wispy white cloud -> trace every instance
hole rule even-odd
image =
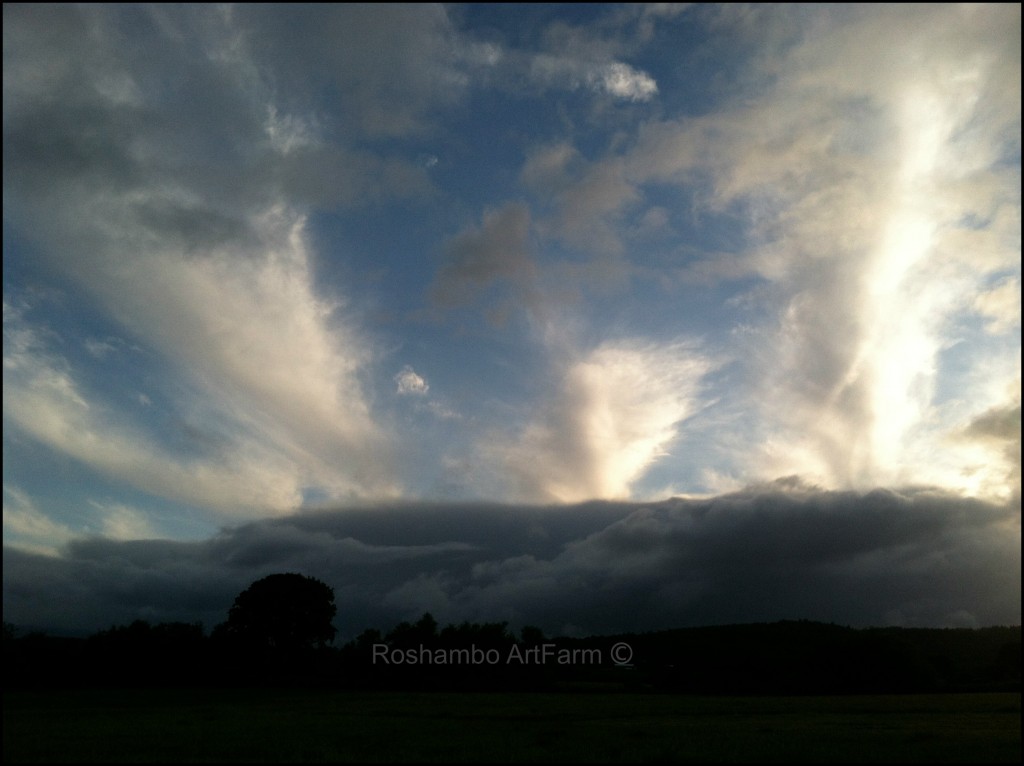
[[[459,420],[463,418],[461,414],[440,401],[435,399],[427,402],[425,407],[435,416],[443,420]]]
[[[992,40],[1013,28],[1013,14],[993,9],[979,13],[948,7],[932,7],[908,13],[871,14],[808,38],[784,57],[776,90],[770,97],[771,116],[748,134],[747,151],[730,164],[721,193],[732,199],[758,200],[776,210],[758,229],[764,244],[752,257],[769,268],[762,270],[789,295],[764,369],[776,369],[758,393],[778,415],[762,414],[782,427],[771,436],[780,473],[795,469],[801,460],[783,446],[796,431],[795,449],[810,436],[812,452],[825,461],[819,474],[836,487],[911,481],[928,462],[923,444],[933,445],[944,427],[935,408],[942,353],[952,340],[955,324],[990,277],[990,266],[950,250],[944,239],[952,231],[962,243],[971,233],[961,222],[1002,204],[1019,205],[1019,175],[1008,171],[999,159],[1008,128],[1019,123],[1019,108],[1006,93],[1008,67],[1019,69],[1019,58],[992,57]],[[831,117],[822,112],[828,100],[818,99],[814,111],[797,107],[824,87],[839,95]],[[794,139],[757,141],[761,131],[790,122]],[[965,185],[987,189],[987,202],[965,192]],[[998,259],[1004,269],[1012,254],[1006,249]],[[981,490],[1001,494],[999,485]]]
[[[650,101],[658,92],[657,84],[651,76],[623,62],[614,61],[594,62],[547,54],[538,54],[532,59],[530,73],[536,81],[549,86],[559,86],[572,89],[583,88],[629,101]]]
[[[151,539],[159,536],[146,511],[122,503],[112,502],[103,502],[92,500],[88,503],[100,517],[98,534],[109,539],[116,540]]]
[[[582,232],[624,251],[620,220],[652,184],[676,184],[704,190],[702,211],[745,225],[750,245],[730,254],[718,252],[680,264],[685,279],[757,277],[771,287],[754,295],[752,308],[762,314],[758,329],[739,328],[734,352],[749,374],[749,388],[731,392],[756,411],[758,426],[736,458],[740,475],[808,474],[833,487],[908,481],[928,469],[927,449],[956,428],[939,407],[939,387],[948,392],[960,373],[943,364],[945,351],[962,339],[962,319],[973,312],[992,313],[989,329],[1013,329],[1016,275],[991,290],[992,278],[1019,271],[1020,168],[1008,159],[1019,155],[1019,9],[931,6],[908,8],[819,9],[807,14],[789,9],[716,15],[714,25],[752,44],[750,93],[707,115],[647,123],[633,144],[590,163],[586,171],[570,145],[533,154],[524,169],[523,180],[552,191],[562,203],[557,225],[540,232]],[[959,395],[983,408],[997,403],[966,388]],[[977,491],[976,481],[958,485],[959,469],[947,473],[947,483]],[[1005,343],[982,352],[990,357],[1007,354]],[[984,490],[1000,496],[1006,490],[997,485]],[[590,180],[601,195],[589,194]]]
[[[426,380],[421,376],[415,372],[411,366],[407,365],[394,377],[397,387],[397,393],[400,395],[406,395],[421,396],[426,395],[429,390],[429,386]]]
[[[88,338],[85,343],[85,347],[90,354],[98,359],[102,359],[118,351],[119,345],[115,339],[111,339],[101,340],[93,338]]]
[[[279,115],[276,105],[270,104],[267,108],[267,116],[264,129],[274,149],[282,155],[287,155],[297,150],[320,145],[322,141],[319,128],[309,119],[305,119],[293,114]]]
[[[5,341],[9,328],[24,340],[4,345],[4,419],[24,434],[58,452],[152,494],[223,512],[246,513],[271,510],[284,511],[297,507],[301,501],[297,466],[254,440],[241,438],[221,454],[181,457],[169,452],[145,430],[125,423],[123,414],[81,389],[68,362],[47,349],[38,339],[25,343],[24,338],[34,333],[23,321],[8,310],[5,325]]]
[[[16,486],[3,484],[3,536],[5,545],[49,556],[56,555],[60,545],[75,537],[75,531],[66,525],[50,518],[38,508],[29,495]]]
[[[991,289],[977,295],[973,303],[973,308],[980,314],[989,320],[985,328],[988,333],[996,335],[1011,331],[1015,328],[1019,329],[1021,321],[1021,299],[1020,280],[1015,277],[1006,277]]]
[[[345,309],[343,289],[317,290],[305,214],[289,199],[288,164],[318,140],[315,131],[281,111],[247,44],[241,20],[228,13],[192,11],[167,17],[154,10],[135,19],[152,48],[150,57],[138,63],[114,43],[120,21],[112,8],[69,9],[51,14],[57,26],[47,27],[45,16],[5,11],[5,24],[20,29],[5,70],[5,95],[15,106],[5,124],[5,141],[16,160],[5,174],[5,215],[34,246],[48,268],[79,289],[82,310],[96,309],[162,365],[181,389],[191,394],[172,403],[171,419],[200,418],[218,433],[219,449],[185,456],[173,455],[133,416],[104,406],[104,397],[83,384],[68,358],[54,350],[5,348],[5,415],[26,434],[97,469],[153,493],[221,511],[285,510],[299,505],[308,487],[335,498],[398,492],[386,436],[371,414],[362,376],[375,353]],[[87,23],[110,38],[110,51],[89,48],[74,26]],[[334,176],[332,186],[345,186],[365,171],[357,162],[353,172]],[[66,44],[29,45],[49,32]],[[166,71],[180,73],[157,88],[150,80]],[[95,83],[125,83],[113,90]]]
[[[561,367],[552,397],[540,404],[521,430],[511,438],[488,447],[497,470],[505,472],[518,496],[532,500],[571,502],[594,498],[628,498],[631,488],[679,437],[680,424],[700,406],[699,383],[712,366],[693,346],[685,344],[657,345],[634,341],[607,342]]]

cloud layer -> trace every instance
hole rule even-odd
[[[806,618],[855,625],[963,626],[1020,623],[1020,511],[930,491],[823,492],[792,481],[701,500],[559,506],[406,505],[303,514],[234,527],[202,542],[79,540],[70,542],[58,558],[9,549],[4,553],[4,619],[28,626],[89,631],[134,619],[222,621],[234,596],[254,580],[272,572],[301,571],[335,587],[340,635],[347,639],[367,627],[387,627],[430,610],[440,622],[508,620],[516,627],[532,623],[551,633],[590,634],[708,624]]]

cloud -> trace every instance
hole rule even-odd
[[[396,392],[399,396],[414,398],[416,411],[429,413],[432,417],[442,420],[460,420],[462,416],[442,401],[436,398],[428,396],[430,387],[426,379],[414,371],[411,366],[405,365],[401,371],[393,378],[397,385]]]
[[[627,216],[667,188],[677,190],[683,213],[697,230],[743,232],[729,249],[678,248],[675,273],[682,284],[723,286],[742,278],[760,283],[732,303],[743,307],[729,342],[738,373],[719,405],[744,432],[717,434],[719,444],[732,445],[731,470],[740,478],[803,474],[832,487],[866,487],[924,480],[991,497],[1009,497],[1001,468],[993,474],[975,471],[976,455],[947,448],[937,468],[935,447],[959,429],[964,407],[973,401],[974,415],[999,403],[967,369],[986,370],[1005,385],[1020,373],[999,361],[1014,353],[1013,329],[1019,326],[1019,101],[1019,11],[1014,8],[925,7],[842,11],[822,8],[808,14],[779,8],[698,13],[714,31],[705,46],[738,46],[744,50],[736,93],[710,113],[642,122],[632,141],[613,142],[604,155],[589,159],[564,140],[536,148],[527,157],[520,180],[553,211],[533,223],[543,246],[554,240],[587,255],[588,266],[572,275],[635,275],[646,247],[628,237]],[[990,343],[965,328],[977,313],[988,318],[987,331],[1001,340]],[[949,349],[966,342],[973,345],[971,362],[952,365]]]
[[[88,352],[97,359],[102,359],[121,350],[121,345],[114,339],[99,340],[94,338],[90,338],[85,341],[85,346]]]
[[[657,93],[657,86],[654,80],[647,74],[634,69],[628,65],[620,62],[613,62],[602,67],[591,76],[599,84],[600,88],[613,95],[632,101],[648,101]]]
[[[344,640],[369,627],[385,628],[430,609],[440,622],[508,620],[516,627],[533,623],[553,635],[571,623],[583,634],[802,618],[858,625],[948,626],[962,624],[966,612],[980,625],[1020,623],[1020,510],[926,489],[825,492],[791,480],[710,498],[649,503],[598,503],[554,507],[532,506],[405,504],[305,514],[241,525],[199,542],[75,540],[55,558],[4,548],[4,618],[19,625],[88,632],[131,619],[203,621],[208,628],[224,619],[233,598],[252,581],[273,572],[300,571],[334,586],[339,609],[336,623]]]
[[[178,11],[64,7],[31,14],[6,8],[5,79],[5,223],[32,245],[41,264],[79,291],[78,310],[113,323],[126,340],[160,363],[169,388],[189,393],[164,402],[170,421],[202,420],[220,446],[173,455],[153,433],[84,384],[73,360],[51,350],[5,350],[6,417],[29,436],[92,467],[150,492],[221,512],[261,512],[294,508],[311,486],[331,498],[397,492],[388,439],[373,417],[361,377],[375,353],[346,309],[342,288],[323,294],[314,283],[314,260],[301,200],[311,198],[288,180],[304,161],[323,166],[300,174],[307,190],[329,171],[330,203],[374,188],[387,196],[385,176],[403,174],[387,161],[342,162],[354,152],[346,146],[324,146],[314,121],[304,121],[280,101],[247,43],[259,38],[234,11],[187,9]],[[124,34],[145,42],[123,46]]]
[[[31,497],[19,488],[5,484],[3,490],[3,535],[5,546],[9,546],[43,555],[55,555],[58,547],[74,537],[74,530],[67,526],[51,519],[36,506]]]
[[[717,225],[745,228],[746,246],[695,258],[685,250],[678,271],[689,283],[757,278],[763,286],[751,295],[750,323],[736,326],[734,353],[749,381],[730,395],[756,406],[759,427],[735,457],[739,476],[803,473],[836,488],[905,482],[928,471],[936,441],[957,428],[937,396],[955,389],[969,402],[968,379],[946,362],[948,349],[966,339],[962,322],[975,311],[990,317],[989,330],[1011,331],[1019,313],[1012,305],[1019,274],[1019,148],[1019,11],[1014,8],[917,7],[845,11],[820,9],[806,15],[783,9],[719,14],[710,20],[717,32],[708,45],[742,41],[751,47],[748,86],[734,101],[709,114],[646,122],[633,144],[593,162],[585,174],[561,173],[558,193],[564,201],[562,231],[599,231],[657,184],[696,190],[697,212]],[[945,480],[962,489],[1006,498],[1006,487],[964,478],[967,465],[944,465]],[[979,345],[977,369],[1011,351],[1005,343]],[[602,178],[603,201],[588,198],[587,178]],[[532,180],[541,168],[572,168],[537,161],[527,165]]]
[[[973,472],[981,474],[993,484],[1000,473],[1004,472],[1006,485],[1009,489],[1011,500],[1019,503],[1021,484],[1021,408],[1018,384],[1009,403],[995,406],[975,417],[959,435],[969,446],[974,463]],[[994,475],[990,479],[987,474]]]
[[[679,424],[697,411],[700,380],[712,366],[693,347],[685,344],[657,345],[634,341],[605,342],[589,353],[566,364],[550,398],[538,406],[533,415],[516,435],[489,447],[491,461],[513,481],[515,495],[529,499],[574,502],[592,498],[629,497],[630,488],[669,448],[679,435]]]
[[[986,332],[996,335],[1011,331],[1016,327],[1019,331],[1021,319],[1021,296],[1019,279],[1012,277],[1006,277],[990,290],[978,294],[974,300],[973,307],[977,312],[989,320],[986,326]]]
[[[587,161],[576,148],[564,142],[532,148],[520,172],[520,178],[525,187],[540,199],[540,209],[550,211],[549,215],[537,218],[536,228],[545,241],[551,241],[566,245],[585,257],[590,267],[579,274],[593,282],[599,282],[602,270],[622,259],[626,252],[622,227],[624,215],[628,210],[641,204],[643,195],[637,183],[631,179],[621,158],[608,157],[596,162]]]
[[[27,192],[60,196],[76,180],[88,188],[123,191],[147,180],[168,192],[164,199],[135,198],[138,208],[169,227],[167,234],[190,240],[244,233],[235,213],[274,204],[285,197],[294,202],[328,207],[358,205],[377,200],[430,194],[432,187],[424,168],[400,156],[360,149],[355,138],[326,116],[308,77],[290,67],[302,63],[294,58],[320,46],[365,57],[360,67],[351,67],[347,85],[359,90],[377,64],[362,33],[363,47],[338,45],[337,33],[346,12],[351,16],[347,30],[357,33],[360,18],[372,26],[373,11],[359,10],[322,14],[324,23],[313,29],[314,15],[290,9],[289,16],[303,40],[296,50],[270,43],[264,36],[287,35],[293,24],[283,25],[260,9],[144,9],[134,14],[116,7],[54,8],[37,13],[5,10],[5,24],[13,30],[5,51],[7,100],[18,116],[5,121],[6,188],[15,189],[19,204]],[[391,103],[388,124],[400,132],[411,130],[435,99],[416,100],[408,96]],[[379,103],[375,109],[344,111],[374,121],[386,107]],[[387,28],[420,12],[415,9],[393,17]],[[421,60],[403,65],[423,74],[429,67]],[[400,128],[399,104],[411,110]],[[446,101],[449,90],[443,86],[433,92]],[[329,73],[319,60],[310,71]],[[128,39],[144,43],[145,57]],[[396,49],[415,55],[416,44]],[[394,83],[410,84],[410,78],[393,77]],[[80,33],[85,27],[93,30],[91,38]]]
[[[397,385],[397,393],[400,395],[405,395],[424,396],[429,390],[429,386],[424,378],[415,372],[410,366],[406,365],[394,378]]]
[[[250,513],[255,509],[285,511],[295,507],[301,502],[296,466],[240,433],[235,444],[214,454],[183,456],[172,454],[142,428],[124,424],[114,410],[81,389],[67,360],[48,351],[44,343],[12,308],[5,311],[4,396],[5,424],[12,424],[24,434],[54,450],[149,493],[221,512]]]
[[[329,8],[289,8],[288,23],[282,25],[278,9],[253,6],[232,9],[232,22],[244,34],[248,49],[258,64],[273,66],[278,93],[292,102],[289,106],[307,110],[324,88],[336,89],[347,108],[340,111],[341,129],[371,136],[398,136],[421,133],[429,124],[434,109],[455,102],[470,84],[471,47],[460,39],[449,18],[447,9],[441,4],[414,4],[385,9],[371,5]]]
[[[823,473],[841,487],[903,481],[920,472],[904,458],[916,454],[919,441],[934,444],[933,413],[942,351],[949,342],[949,326],[966,308],[963,297],[978,293],[991,272],[945,246],[945,232],[959,230],[961,242],[969,233],[959,222],[977,212],[980,199],[964,192],[964,181],[989,190],[989,204],[1019,203],[1019,183],[1002,170],[997,145],[1008,126],[1019,122],[1019,109],[992,110],[980,97],[1008,107],[1002,81],[1009,59],[979,59],[976,53],[988,48],[1003,13],[962,14],[958,9],[930,9],[919,17],[893,19],[889,30],[883,14],[837,29],[828,57],[835,62],[833,46],[850,53],[843,66],[825,64],[821,38],[810,39],[796,50],[781,81],[793,95],[833,86],[856,117],[842,122],[827,118],[800,139],[775,147],[787,164],[776,166],[770,157],[751,155],[732,169],[728,194],[735,194],[753,180],[785,187],[777,232],[766,231],[764,254],[787,273],[774,279],[791,290],[771,361],[781,373],[765,381],[789,399],[773,403],[800,432],[815,434],[829,461]],[[921,24],[927,33],[903,38],[883,54],[881,41],[912,24]],[[946,35],[964,39],[960,48],[943,45]],[[890,59],[891,69],[881,73],[877,55]],[[864,99],[869,105],[858,110],[849,99]],[[855,139],[854,125],[873,140]],[[969,145],[962,140],[965,130],[976,134]],[[794,268],[812,258],[816,268]]]
[[[530,212],[524,204],[510,203],[500,208],[487,210],[479,227],[471,226],[459,233],[448,243],[440,269],[429,289],[429,294],[435,306],[448,309],[474,302],[486,293],[492,285],[503,283],[510,286],[518,299],[528,298],[535,286],[537,268],[530,251]]]
[[[115,540],[150,539],[157,537],[158,535],[146,512],[122,503],[110,502],[100,502],[93,500],[88,503],[101,516],[101,533],[104,537]]]
[[[538,54],[531,60],[530,75],[535,81],[548,86],[558,86],[570,89],[586,88],[594,92],[605,94],[628,101],[643,102],[651,100],[657,93],[657,85],[654,79],[646,73],[635,69],[626,63],[615,61],[605,62],[581,60],[549,54]]]
[[[1006,441],[1020,440],[1021,434],[1021,409],[1019,404],[1015,407],[1008,407],[994,408],[984,413],[974,420],[966,430],[967,435],[977,438],[989,438]]]

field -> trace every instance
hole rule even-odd
[[[724,698],[621,693],[429,693],[238,690],[195,690],[5,691],[3,757],[6,762],[49,761],[106,762],[353,762],[580,761],[584,762],[719,761],[789,761],[1018,762],[1021,754],[1020,694]]]

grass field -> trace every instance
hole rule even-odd
[[[4,693],[4,761],[158,762],[533,761],[647,762],[656,761],[789,761],[1018,762],[1021,754],[1020,694],[756,698],[693,697],[621,693],[428,693],[241,690],[13,691]]]

